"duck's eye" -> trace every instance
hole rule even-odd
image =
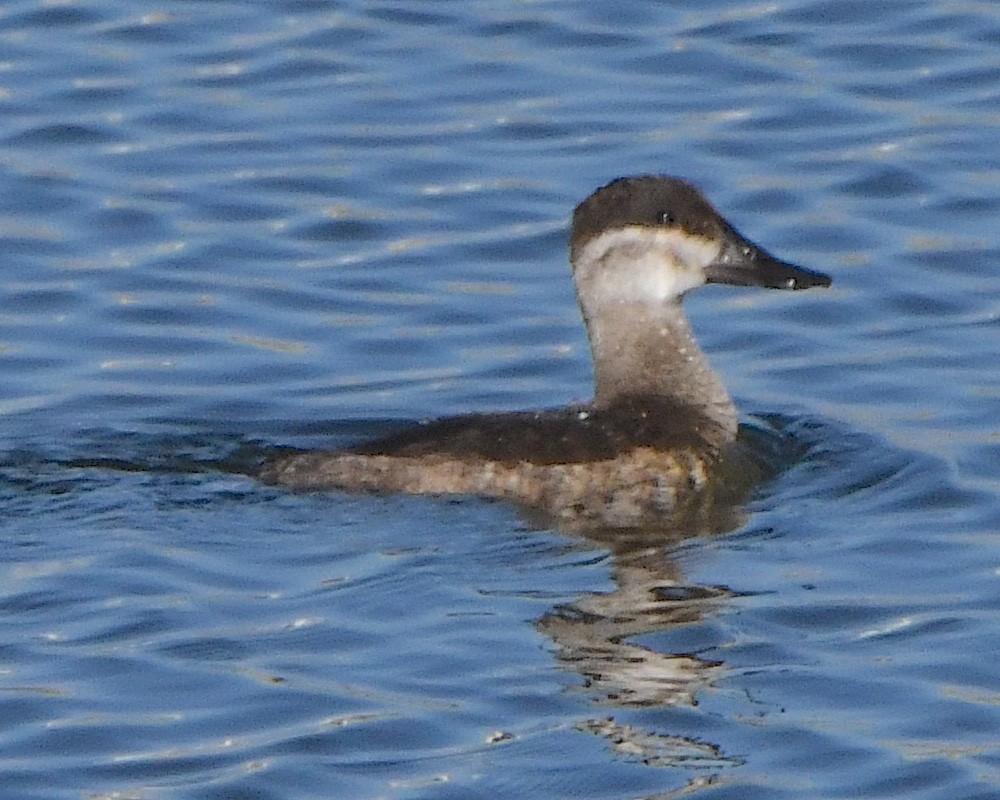
[[[663,225],[673,225],[676,223],[676,219],[672,213],[668,211],[665,211],[660,214],[660,223]]]

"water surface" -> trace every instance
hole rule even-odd
[[[996,667],[1000,508],[1000,332],[997,141],[1000,10],[982,2],[714,2],[607,6],[552,2],[206,4],[174,0],[151,7],[87,1],[7,3],[0,13],[0,243],[0,414],[0,719],[0,784],[5,798],[672,798],[992,798],[1000,782],[1000,668]],[[762,442],[782,442],[781,473],[718,529],[583,537],[543,528],[508,505],[477,500],[285,494],[240,474],[267,447],[342,444],[404,421],[476,410],[547,407],[588,398],[591,367],[565,260],[568,214],[592,189],[621,174],[679,173],[698,183],[742,231],[780,256],[834,275],[831,291],[789,294],[709,287],[687,303],[700,337]]]

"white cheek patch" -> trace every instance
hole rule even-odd
[[[677,230],[632,226],[603,233],[587,243],[577,258],[577,283],[591,295],[592,300],[659,303],[681,297],[684,293],[705,283],[705,268],[720,255],[721,244],[705,237]]]

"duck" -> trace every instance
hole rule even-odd
[[[574,209],[569,246],[572,274],[593,360],[594,392],[591,401],[553,409],[467,414],[416,424],[380,439],[337,450],[282,451],[265,459],[257,476],[264,482],[292,490],[475,496],[510,501],[560,527],[636,528],[670,524],[692,508],[711,501],[713,481],[738,437],[739,419],[735,404],[699,346],[682,305],[687,293],[708,283],[796,291],[832,285],[830,276],[779,259],[738,232],[691,182],[667,174],[621,177],[597,189]]]

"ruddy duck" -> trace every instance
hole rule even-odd
[[[265,462],[259,474],[264,481],[297,489],[339,489],[348,491],[478,495],[512,500],[570,526],[631,527],[665,523],[710,491],[712,473],[737,437],[738,419],[734,403],[698,346],[681,304],[685,293],[701,285],[712,283],[794,290],[831,285],[829,276],[781,261],[747,240],[689,183],[667,175],[621,178],[597,190],[574,210],[570,250],[573,275],[594,361],[595,393],[592,403],[555,410],[461,416],[424,424],[385,439],[340,451],[284,453]]]

